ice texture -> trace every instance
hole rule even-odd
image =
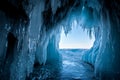
[[[118,7],[119,2],[115,1],[117,2],[112,1],[114,2],[110,1],[112,0],[108,1],[104,0],[106,1],[100,1],[102,2],[97,1],[100,3],[101,7],[101,8],[99,12],[99,22],[98,29],[95,30],[95,35],[96,41],[95,39],[94,45],[88,52],[83,55],[83,60],[84,60],[94,65],[95,69],[95,73],[97,78],[101,80],[109,80],[107,79],[111,80],[113,79],[118,80],[120,79],[119,74],[120,76],[120,69],[117,67],[120,67],[119,59],[118,57],[120,56],[119,54],[119,50],[118,48],[120,47],[119,44],[120,33],[119,32],[119,26],[120,20],[118,19],[119,17],[119,8],[115,9],[117,7]]]
[[[93,30],[95,37],[95,41],[93,47],[89,50],[84,53],[82,57],[82,60],[87,62],[93,65],[95,70],[95,74],[98,79],[110,80],[111,79],[120,79],[120,58],[119,60],[120,54],[119,55],[120,41],[120,10],[119,6],[120,2],[119,0],[63,0],[9,0],[1,0],[0,3],[0,58],[0,79],[2,76],[3,80],[24,80],[32,73],[35,66],[37,64],[41,65],[54,64],[54,66],[60,67],[61,66],[56,63],[61,62],[61,55],[60,57],[58,46],[60,38],[61,29],[63,28],[66,35],[68,34],[71,29],[72,31],[73,23],[75,20],[76,22],[76,26],[81,27],[84,29],[88,30],[89,36]]]

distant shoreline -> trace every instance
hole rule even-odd
[[[90,49],[78,48],[73,48],[75,49],[68,48],[64,48],[62,49],[58,49],[61,50],[88,50]]]
[[[82,49],[78,48],[76,49],[59,49],[59,51],[64,51],[77,52],[86,51],[90,49]]]

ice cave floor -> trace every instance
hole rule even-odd
[[[30,78],[28,79],[35,80],[95,80],[93,68],[92,66],[80,60],[81,59],[80,55],[81,56],[85,50],[62,50],[64,49],[60,50],[60,54],[62,55],[62,67],[59,71],[58,69],[60,68],[56,67],[52,67],[55,65],[51,66],[47,65],[39,67],[35,68],[34,72],[32,73]]]

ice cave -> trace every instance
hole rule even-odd
[[[87,30],[83,30],[80,26],[76,26],[76,22],[75,25],[74,23],[72,29],[66,36],[63,29],[62,28],[60,38],[59,45],[59,49],[90,49],[92,47],[95,40],[94,35],[95,34],[91,33],[91,37],[89,34]]]
[[[120,46],[120,0],[0,0],[0,80],[120,80],[120,54],[119,50]],[[76,26],[82,29],[87,31],[90,38],[93,34],[95,38],[93,45],[90,49],[78,50],[60,50],[59,47],[61,36],[62,29],[67,36],[73,29],[72,29],[74,21]]]

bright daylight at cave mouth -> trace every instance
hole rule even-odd
[[[120,0],[0,0],[0,80],[120,80]]]
[[[80,26],[78,25],[76,20],[73,20],[72,25],[72,29],[66,34],[65,35],[64,30],[62,27],[60,38],[59,46],[60,52],[62,56],[62,65],[63,67],[61,72],[62,74],[61,78],[64,79],[71,79],[71,77],[74,79],[80,79],[80,78],[84,76],[79,74],[83,74],[88,75],[86,74],[90,75],[92,73],[91,77],[85,76],[83,77],[90,79],[88,78],[92,78],[93,77],[93,71],[89,71],[89,70],[93,70],[93,68],[89,65],[88,65],[81,63],[84,61],[79,60],[82,58],[80,58],[84,53],[85,55],[85,51],[90,49],[93,46],[95,39],[93,32],[95,31],[90,32],[92,33],[90,34],[85,28],[85,30]],[[86,73],[83,73],[84,69],[87,70]],[[84,65],[85,65],[87,66],[85,67],[84,67]],[[90,67],[88,68],[86,68],[86,67]],[[90,36],[91,34],[91,38]],[[80,70],[77,70],[78,69]]]
[[[59,49],[90,49],[92,47],[95,40],[93,33],[90,35],[92,35],[90,39],[88,32],[87,34],[87,30],[83,30],[80,26],[77,26],[77,22],[74,20],[73,24],[72,29],[66,36],[63,29],[62,28],[61,35],[61,36],[59,44]]]

